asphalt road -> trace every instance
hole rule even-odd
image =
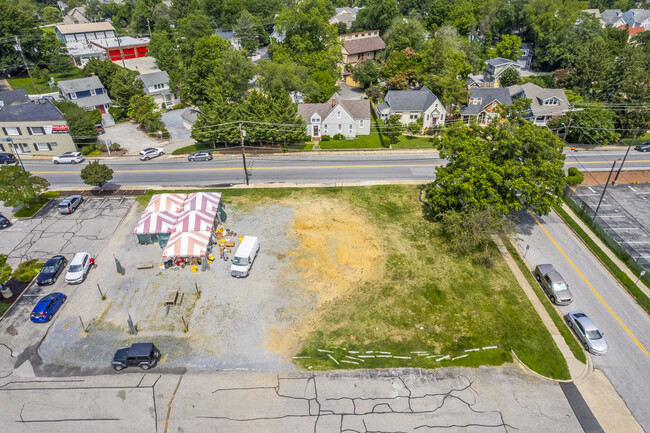
[[[609,345],[609,352],[602,356],[593,356],[594,366],[603,371],[639,423],[646,431],[650,431],[650,413],[647,409],[650,405],[650,394],[646,391],[650,386],[650,377],[648,373],[650,366],[650,318],[591,254],[555,213],[542,217],[533,217],[529,214],[520,213],[521,220],[518,226],[521,231],[519,245],[521,251],[525,251],[526,245],[530,246],[525,259],[533,266],[542,263],[552,263],[567,281],[575,299],[570,305],[559,307],[560,311],[564,314],[571,310],[581,310],[587,314],[601,331]]]
[[[435,152],[385,153],[366,152],[339,154],[301,154],[261,156],[248,156],[247,160],[250,182],[254,184],[275,183],[294,183],[298,184],[321,183],[401,181],[429,181],[433,179],[435,167],[445,162]],[[117,185],[140,186],[217,186],[246,183],[241,155],[234,154],[228,157],[216,158],[212,161],[190,162],[185,158],[165,156],[147,161],[140,161],[133,156],[104,162],[115,171],[113,183]],[[49,180],[54,188],[74,187],[83,185],[78,173],[85,163],[78,165],[54,165],[48,160],[26,160],[25,169]],[[624,151],[591,151],[569,152],[567,156],[567,166],[575,166],[582,170],[594,171],[610,169],[612,160],[623,157]],[[650,155],[631,150],[624,169],[650,169]]]

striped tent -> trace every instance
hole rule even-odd
[[[194,210],[198,210],[217,211],[221,200],[221,193],[201,192],[196,193],[190,193],[185,200],[183,207],[183,211]]]
[[[173,212],[144,212],[141,217],[132,234],[149,234],[172,233],[177,222],[178,213]]]
[[[144,212],[180,212],[184,202],[188,194],[165,193],[163,194],[157,194],[153,195]]]
[[[200,257],[205,256],[211,241],[211,233],[203,231],[192,231],[190,232],[178,232],[172,233],[162,255],[163,258],[182,257]]]
[[[189,210],[181,212],[178,217],[174,230],[176,232],[205,231],[211,231],[215,225],[216,213],[216,208],[214,211],[198,210]]]

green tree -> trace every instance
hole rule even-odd
[[[392,114],[386,121],[383,130],[381,131],[383,135],[389,138],[391,143],[396,143],[401,135],[403,130],[403,126],[400,120],[401,116],[398,114]]]
[[[529,208],[537,214],[543,215],[548,213],[560,194],[565,183],[563,165],[562,143],[550,130],[522,121],[507,122],[491,124],[484,128],[469,128],[459,125],[446,130],[438,146],[440,156],[449,162],[444,166],[436,168],[436,179],[428,188],[427,201],[434,215],[439,215],[450,210],[461,211],[480,211],[490,207],[499,213],[506,215],[523,207]]]
[[[213,34],[214,30],[205,16],[194,13],[190,13],[186,17],[179,20],[177,27],[178,44],[182,55],[185,59],[192,58],[196,55],[196,48],[198,41]]]
[[[512,35],[502,35],[501,41],[497,43],[496,48],[490,51],[490,57],[495,58],[500,57],[512,60],[516,60],[521,56],[521,52],[520,48],[522,41],[520,37]]]
[[[252,14],[245,10],[243,10],[233,28],[234,33],[242,47],[247,52],[249,56],[253,54],[259,45],[259,39],[257,31],[257,24]]]
[[[263,59],[259,61],[256,71],[257,83],[260,89],[267,93],[276,93],[297,91],[306,94],[313,92],[317,86],[311,79],[309,75],[309,71],[307,67],[298,65],[294,62],[290,61],[279,63],[269,60]]]
[[[405,48],[404,50],[391,52],[381,68],[381,75],[387,79],[394,76],[399,73],[405,73],[409,70],[417,71],[420,67],[420,62],[421,58],[419,54],[409,48]]]
[[[244,9],[241,0],[225,0],[223,6],[220,24],[229,28],[235,24],[237,19],[240,15]]]
[[[101,164],[99,161],[95,160],[84,167],[81,171],[80,175],[85,184],[92,186],[98,186],[100,189],[113,178],[113,170],[105,164]]]
[[[231,123],[236,120],[239,120],[235,104],[228,102],[221,96],[217,96],[214,100],[207,102],[203,105],[195,123],[192,125],[191,137],[200,143],[204,143],[209,144],[216,148],[219,145],[225,145],[239,142],[239,132],[238,125]]]
[[[94,120],[92,114],[77,105],[71,101],[55,101],[54,103],[63,114],[68,125],[70,134],[77,145],[86,145],[92,143],[94,143],[97,136],[97,132]]]
[[[330,71],[323,70],[325,71],[317,71],[310,74],[310,81],[314,83],[314,87],[311,88],[309,93],[306,94],[305,101],[311,103],[322,102],[326,102],[333,94],[339,90],[339,88],[336,84],[336,77],[334,77]]]
[[[193,102],[200,104],[208,100],[209,80],[215,75],[220,73],[219,69],[222,61],[230,48],[230,43],[226,40],[215,35],[211,35],[198,40],[193,49],[195,53],[188,65],[186,74],[186,88]]]
[[[241,99],[245,96],[249,88],[250,82],[254,76],[254,67],[245,54],[238,50],[230,49],[225,53],[214,74],[209,77],[207,82],[208,88],[208,98],[214,98],[217,94],[225,96],[228,100],[235,101]]]
[[[58,8],[51,6],[45,6],[42,10],[42,16],[44,21],[48,24],[61,22],[63,20],[63,16]]]
[[[382,35],[390,26],[394,19],[401,16],[396,0],[369,0],[368,5],[359,11],[356,18],[351,27],[352,32],[367,30],[379,30]]]
[[[140,124],[144,123],[146,119],[154,117],[161,117],[161,112],[153,113],[158,107],[154,100],[154,98],[148,95],[134,95],[130,100],[127,114],[133,119]]]
[[[134,80],[138,73],[125,68],[119,68],[110,78],[108,82],[107,89],[111,98],[116,102],[118,106],[123,108],[128,109],[131,98],[136,95],[144,95],[144,86],[142,80]]]
[[[391,26],[385,34],[383,38],[386,43],[386,47],[384,54],[386,57],[395,51],[400,51],[409,48],[418,53],[423,47],[425,39],[425,31],[421,23],[417,20],[412,19],[406,20],[399,17],[392,22]]]
[[[196,13],[200,12],[201,4],[196,0],[173,0],[169,11],[170,15],[173,20],[178,21],[186,16],[191,13]]]
[[[606,85],[607,74],[613,58],[606,43],[602,38],[598,37],[588,44],[585,50],[579,54],[570,72],[568,79],[570,87],[589,100],[594,100],[603,90]]]
[[[11,276],[12,270],[11,266],[7,263],[7,256],[4,254],[0,254],[0,283],[4,284],[8,281]]]
[[[510,68],[503,72],[499,79],[499,85],[502,87],[506,87],[518,84],[520,77],[518,70]]]
[[[355,81],[362,85],[363,88],[366,89],[372,85],[377,84],[380,73],[379,67],[377,63],[373,60],[366,60],[353,68],[353,76]]]
[[[50,186],[49,182],[43,178],[35,176],[16,165],[12,166],[5,165],[0,168],[0,200],[4,202],[5,206],[12,207],[23,206],[26,208],[30,208],[30,202],[36,198]]]

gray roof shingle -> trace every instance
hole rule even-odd
[[[475,98],[480,98],[481,102],[475,105],[469,104],[461,108],[461,115],[477,115],[483,111],[487,106],[496,100],[501,105],[512,105],[512,99],[509,90],[506,88],[498,87],[500,88],[471,88],[470,99]]]
[[[14,122],[29,121],[65,121],[65,117],[63,115],[54,105],[50,100],[37,100],[33,101],[6,106],[2,109],[0,109],[0,122],[5,122],[9,121]]]
[[[25,89],[14,90],[4,91],[0,92],[0,99],[4,104],[4,106],[8,106],[14,104],[28,102],[29,98]]]
[[[340,94],[336,93],[325,103],[312,103],[298,104],[298,114],[304,119],[306,123],[311,123],[311,116],[317,112],[322,121],[332,112],[337,105],[342,106],[355,120],[364,119],[370,119],[370,104],[369,100],[342,100]],[[334,99],[337,104],[332,104]]]
[[[344,41],[344,48],[347,53],[351,55],[356,54],[380,50],[385,49],[386,45],[382,38],[378,36],[363,38],[351,40]]]
[[[144,84],[146,86],[152,86],[158,84],[169,84],[169,74],[165,71],[159,71],[157,72],[139,75],[135,79],[140,79]]]
[[[526,83],[520,86],[516,85],[508,87],[509,92],[512,97],[522,95],[526,98],[531,100],[531,109],[533,116],[562,115],[564,110],[568,110],[570,107],[567,97],[563,89],[549,89],[540,87],[532,83]],[[543,105],[543,101],[552,97],[559,99],[559,105]]]
[[[440,99],[424,85],[418,90],[389,90],[385,97],[385,102],[392,112],[409,111],[425,111],[434,103]],[[383,105],[380,111],[387,106]]]
[[[66,93],[71,93],[75,92],[88,91],[93,89],[104,88],[100,80],[96,75],[91,77],[83,78],[71,80],[61,81],[57,82],[57,86]]]

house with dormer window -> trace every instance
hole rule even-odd
[[[498,119],[502,111],[502,107],[513,104],[508,88],[472,88],[470,92],[468,104],[460,108],[461,120],[465,123],[469,124],[474,120],[480,125],[485,126],[491,121]]]
[[[168,74],[165,70],[156,72],[139,75],[134,79],[142,81],[145,93],[153,97],[155,102],[160,106],[169,109],[178,104],[180,104],[180,100],[177,92],[170,88],[170,79]]]
[[[307,134],[312,137],[312,141],[319,141],[323,135],[333,136],[339,134],[351,139],[359,135],[369,135],[371,119],[369,100],[343,100],[339,94],[335,93],[326,103],[310,103],[298,104],[298,113],[307,124]]]
[[[79,106],[89,111],[96,109],[100,111],[102,114],[106,113],[110,105],[110,99],[106,90],[97,76],[93,76],[85,78],[71,80],[61,81],[57,83],[60,98],[74,102]]]
[[[386,95],[383,102],[379,103],[377,107],[380,116],[382,120],[386,120],[391,116],[395,114],[400,115],[400,122],[405,125],[413,122],[417,122],[421,119],[423,129],[444,125],[446,113],[446,109],[438,97],[425,86],[417,90],[389,90]]]
[[[571,108],[563,89],[552,89],[542,88],[532,83],[526,83],[522,85],[514,85],[507,88],[509,91],[513,101],[524,98],[531,100],[530,113],[525,117],[535,124],[541,126],[545,126],[550,119],[563,115]]]

